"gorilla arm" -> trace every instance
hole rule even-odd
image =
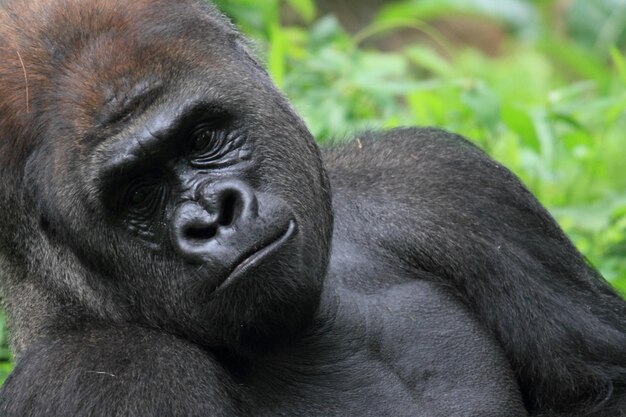
[[[626,403],[626,304],[586,262],[547,212],[509,171],[489,158],[463,138],[436,129],[399,129],[380,134],[369,132],[348,145],[325,151],[325,160],[333,188],[337,230],[350,234],[358,241],[406,264],[408,268],[430,272],[454,287],[465,301],[498,336],[518,377],[529,410],[533,412],[598,410],[601,416],[618,415]],[[340,230],[347,227],[344,219],[356,216],[357,230]]]
[[[194,345],[166,333],[151,331],[141,328],[120,326],[59,334],[53,338],[41,340],[28,348],[20,358],[16,367],[0,391],[0,415],[7,417],[77,416],[103,417],[154,416],[186,417],[193,416],[230,416],[243,414],[235,403],[242,395],[239,390],[231,389],[230,378],[211,356]]]

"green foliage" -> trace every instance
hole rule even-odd
[[[623,45],[626,41],[626,0],[575,0],[566,16],[566,18],[572,37],[597,54],[606,54],[609,49],[614,45]]]
[[[7,346],[6,333],[4,314],[0,310],[0,385],[8,375],[11,369],[11,359],[9,351]]]
[[[394,21],[408,17],[423,20],[445,17],[453,14],[457,14],[481,16],[496,20],[504,24],[519,35],[523,34],[527,36],[535,34],[539,31],[538,9],[526,0],[406,0],[393,2],[384,7],[379,14],[378,21],[387,20]]]

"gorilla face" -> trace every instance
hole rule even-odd
[[[57,271],[49,279],[68,304],[91,305],[83,301],[86,292],[106,302],[119,319],[132,320],[170,330],[208,345],[238,346],[288,336],[309,322],[318,303],[329,250],[332,221],[328,184],[316,146],[306,128],[241,44],[238,36],[209,8],[182,8],[176,15],[188,22],[170,21],[155,1],[138,3],[134,23],[104,32],[92,27],[80,40],[73,40],[71,54],[67,39],[46,39],[46,45],[30,45],[25,54],[26,65],[30,64],[28,51],[44,48],[48,54],[44,67],[30,66],[32,102],[29,117],[30,148],[23,165],[27,201],[45,242],[33,244],[45,253],[37,261],[51,264],[46,270]],[[82,13],[86,23],[95,12],[75,6],[71,13]],[[101,3],[116,20],[114,1]],[[48,26],[39,29],[48,33],[64,33]],[[163,13],[161,25],[153,24],[158,13]],[[60,24],[52,16],[49,25]],[[142,31],[142,18],[149,23]],[[57,71],[53,79],[45,75]]]

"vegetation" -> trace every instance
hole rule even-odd
[[[263,58],[276,84],[285,92],[319,141],[341,140],[358,130],[409,125],[434,125],[465,135],[515,172],[550,211],[584,254],[620,292],[626,294],[626,177],[621,169],[626,160],[626,57],[621,51],[626,42],[626,0],[527,1],[523,0],[407,0],[387,3],[366,26],[355,33],[347,33],[334,15],[322,15],[312,0],[220,0],[215,3],[257,42],[251,47]],[[438,23],[454,15],[458,22],[472,21],[496,31],[496,52],[458,42]],[[384,39],[400,35],[404,42],[386,53],[375,47]],[[0,348],[0,381],[10,368],[7,348]],[[4,327],[0,325],[0,340],[5,339]]]

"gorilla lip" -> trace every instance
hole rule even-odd
[[[252,268],[265,258],[280,248],[289,240],[296,230],[296,226],[294,221],[290,220],[286,229],[283,233],[266,245],[257,250],[245,255],[242,261],[238,264],[224,281],[220,284],[216,290],[222,289],[229,285],[239,277],[245,274],[248,270]]]

